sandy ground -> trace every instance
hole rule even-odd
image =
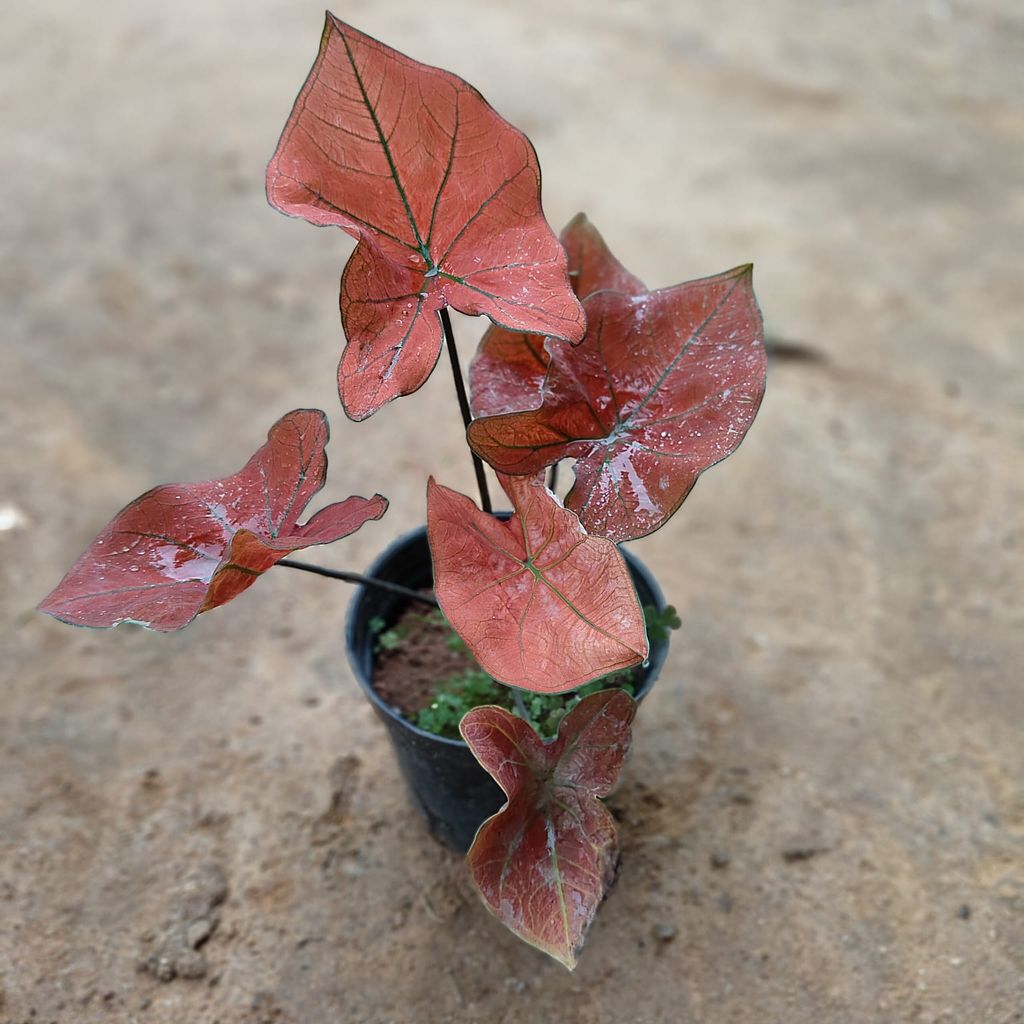
[[[239,600],[175,636],[74,631],[31,610],[114,510],[152,484],[232,473],[286,409],[319,404],[335,424],[327,499],[382,490],[394,500],[389,516],[322,554],[327,564],[361,568],[393,537],[422,521],[425,474],[469,491],[472,477],[446,375],[358,427],[344,420],[335,393],[337,277],[351,244],[340,234],[285,219],[264,205],[262,171],[317,45],[322,9],[284,0],[68,3],[8,0],[0,33],[3,168],[0,558],[4,681],[0,699],[0,1022],[165,1022],[203,1024],[373,1022],[815,1024],[1024,1022],[1024,625],[1021,617],[1024,474],[1021,265],[1024,248],[1024,12],[1010,0],[551,3],[348,3],[336,13],[410,53],[460,72],[535,140],[545,173],[545,207],[556,227],[584,208],[630,268],[658,287],[751,261],[770,328],[809,347],[813,358],[776,360],[761,416],[739,454],[708,474],[667,529],[635,545],[685,619],[662,679],[640,715],[635,754],[614,804],[622,816],[626,866],[573,976],[505,933],[476,902],[459,859],[437,848],[408,808],[383,732],[354,686],[341,649],[346,587],[278,569]],[[166,983],[137,965],[162,951],[184,976]],[[467,355],[481,325],[457,322]]]

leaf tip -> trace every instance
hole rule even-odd
[[[325,9],[324,14],[324,25],[323,36],[326,37],[332,28],[339,29],[343,24],[337,16],[329,9]]]
[[[579,953],[582,951],[582,942],[576,948],[564,950],[559,950],[552,948],[544,948],[540,947],[542,952],[545,952],[567,969],[570,973],[574,971],[577,966]]]

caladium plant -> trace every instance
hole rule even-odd
[[[326,481],[327,421],[319,410],[296,410],[281,418],[242,470],[221,480],[155,487],[113,518],[39,608],[64,621],[94,628],[129,622],[160,631],[176,630],[237,596],[276,564],[400,592],[406,599],[436,603],[488,679],[541,695],[576,692],[553,740],[542,739],[520,699],[518,716],[499,706],[476,706],[461,719],[464,741],[508,796],[506,808],[482,824],[467,860],[486,905],[517,934],[570,967],[619,866],[615,822],[599,800],[608,794],[628,751],[636,703],[624,689],[592,682],[643,665],[649,650],[645,617],[618,543],[658,530],[677,511],[700,473],[736,449],[753,420],[764,390],[765,360],[762,326],[748,266],[653,291],[615,258],[594,226],[581,213],[556,237],[541,211],[539,163],[530,141],[457,76],[413,60],[328,14],[317,56],[267,169],[267,198],[276,209],[321,226],[337,226],[358,240],[341,281],[341,320],[346,341],[338,371],[339,398],[349,419],[360,420],[423,385],[446,345],[482,505],[430,478],[425,520],[433,560],[434,596],[388,581],[307,565],[286,557],[300,548],[337,541],[386,512],[387,499],[352,497],[324,508],[300,525],[305,506]],[[472,364],[467,395],[447,308],[491,319]],[[490,463],[513,508],[510,516],[493,515],[483,462]],[[561,460],[573,460],[575,481],[562,502],[552,479]]]

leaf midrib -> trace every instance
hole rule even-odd
[[[565,596],[546,576],[547,571],[562,563],[584,543],[582,539],[569,550],[544,566],[536,566],[530,553],[527,538],[525,515],[517,509],[523,531],[524,545],[527,555],[525,561],[500,546],[485,534],[474,524],[469,524],[471,528],[483,542],[532,573],[535,581],[528,601],[532,601],[537,581],[543,583],[569,611],[590,628],[633,654],[641,654],[637,650],[590,619]],[[519,570],[496,581],[477,592],[470,600],[474,600],[493,587],[519,574]],[[521,643],[522,631],[522,623],[520,623],[519,638]],[[542,546],[541,551],[548,546],[550,539]],[[593,537],[589,540],[598,541],[602,539]]]
[[[390,148],[375,110],[370,100],[345,33],[339,28],[338,30],[351,67],[362,97],[363,103],[372,121],[388,164],[392,179],[404,207],[408,221],[413,232],[419,251],[430,267],[431,261],[429,253],[420,233],[406,193],[390,150]]]
[[[649,403],[660,390],[664,383],[675,370],[692,346],[702,335],[714,318],[718,316],[734,292],[746,275],[742,272],[738,272],[728,290],[694,331],[666,367],[644,397],[617,425],[617,429],[625,433],[631,422]],[[609,374],[609,391],[613,392],[611,378]]]

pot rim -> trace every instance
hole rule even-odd
[[[471,750],[464,740],[445,737],[423,729],[406,717],[395,707],[387,703],[377,692],[363,670],[363,666],[356,657],[356,635],[357,613],[370,588],[363,584],[357,587],[348,604],[345,630],[346,652],[351,670],[364,693],[377,710],[423,739],[454,747]],[[376,576],[382,567],[401,549],[420,538],[426,539],[426,526],[422,525],[398,536],[377,556],[366,571],[366,575]],[[632,573],[641,577],[659,609],[666,607],[665,598],[655,577],[643,562],[620,544],[618,546]],[[649,650],[648,661],[637,665],[646,673],[644,695],[651,688],[658,677],[668,652],[669,642],[665,641]],[[502,518],[507,518],[511,513],[495,513]]]

